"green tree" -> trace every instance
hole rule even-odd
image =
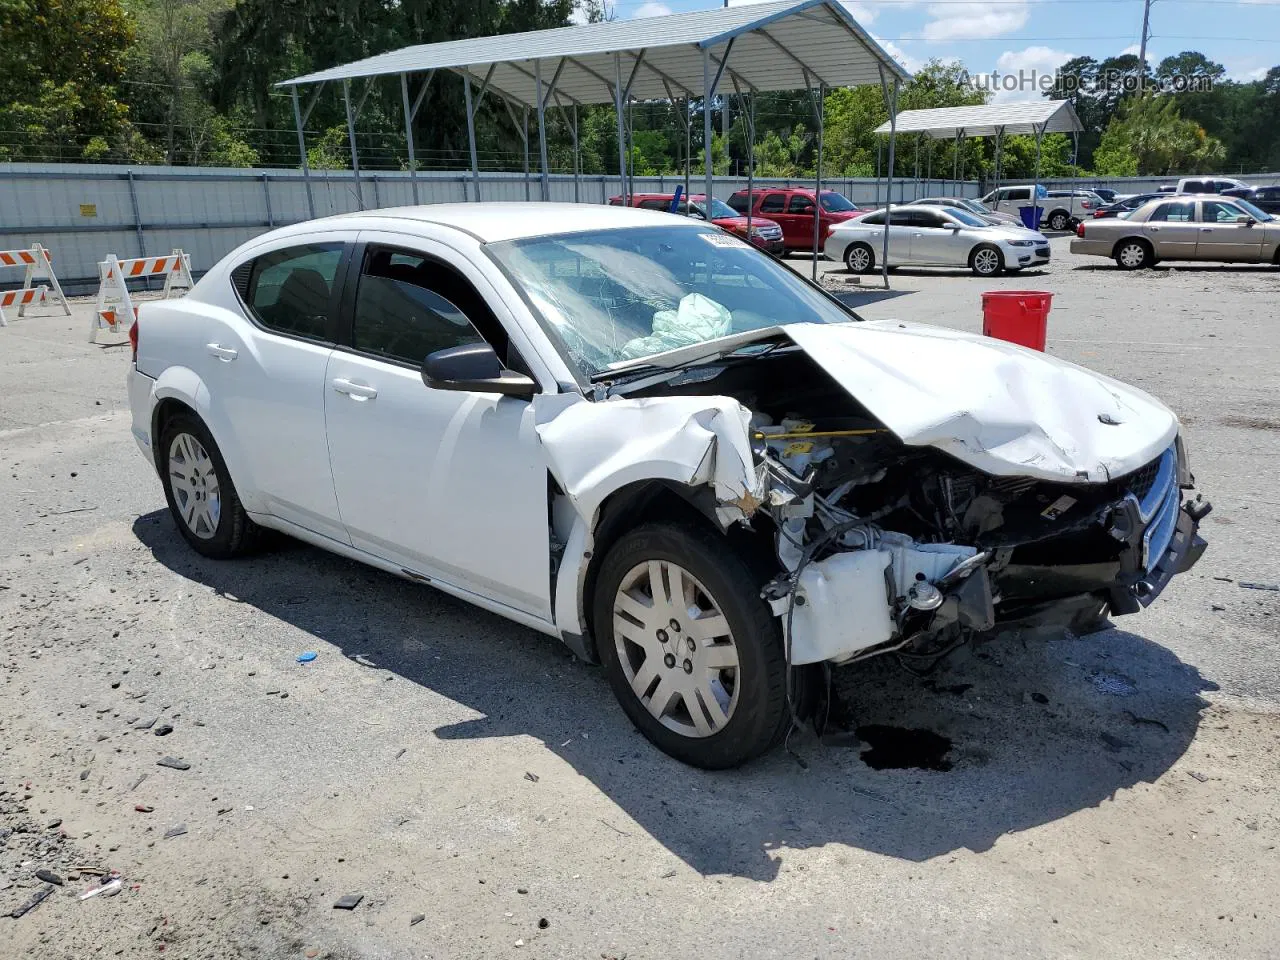
[[[90,146],[93,159],[133,159],[136,142],[126,106],[117,91],[135,35],[119,0],[0,0],[0,36],[3,40],[3,54],[0,58],[0,129],[19,132],[13,144],[0,147],[0,159],[83,159]]]
[[[1104,136],[1103,162],[1111,169],[1135,169],[1139,175],[1163,175],[1212,171],[1222,163],[1225,153],[1222,143],[1209,135],[1195,122],[1181,117],[1174,96],[1148,94],[1134,98],[1124,105],[1110,123]]]

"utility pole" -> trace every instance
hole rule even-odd
[[[1153,0],[1144,0],[1144,10],[1142,30],[1139,55],[1140,63],[1140,68],[1139,83],[1140,87],[1145,83],[1146,61],[1146,50],[1150,32],[1149,21],[1150,10]]]

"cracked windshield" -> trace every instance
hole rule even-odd
[[[837,323],[855,319],[854,315],[810,286],[787,267],[722,231],[693,229],[684,225],[601,231],[492,243],[488,248],[530,298],[546,327],[572,361],[586,377],[602,373],[615,365],[643,359],[677,348],[781,324],[802,322]]]

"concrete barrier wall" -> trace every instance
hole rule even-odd
[[[0,164],[0,249],[25,248],[38,241],[52,251],[56,272],[69,295],[96,290],[97,263],[111,252],[121,258],[165,254],[177,246],[189,254],[197,277],[236,246],[269,229],[311,218],[306,181],[299,170],[137,167],[88,164]],[[315,171],[310,179],[316,217],[356,211],[414,203],[414,183],[407,172],[380,172],[361,175],[358,187],[352,171]],[[550,180],[552,200],[601,204],[621,191],[618,177],[555,175]],[[417,193],[420,203],[463,202],[474,197],[470,173],[432,171],[417,174]],[[511,201],[541,198],[537,174],[484,173],[480,185],[481,199]],[[894,202],[930,195],[979,195],[979,185],[968,181],[895,179]],[[883,204],[887,191],[884,180],[836,178],[823,183],[859,204]],[[682,177],[635,177],[635,192],[672,191]],[[746,187],[746,177],[717,177],[715,192],[721,200]],[[16,286],[22,280],[20,271],[0,271],[0,289]],[[813,181],[758,179],[757,185],[811,186]],[[693,193],[701,192],[701,180],[691,182]]]

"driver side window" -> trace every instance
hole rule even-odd
[[[1205,201],[1202,207],[1202,220],[1207,223],[1233,223],[1246,219],[1245,212],[1231,204],[1217,201]]]
[[[419,253],[371,245],[365,252],[355,298],[351,337],[351,346],[359,352],[418,367],[431,352],[489,340],[502,358],[506,351],[476,328],[501,328],[470,284],[448,266]]]

